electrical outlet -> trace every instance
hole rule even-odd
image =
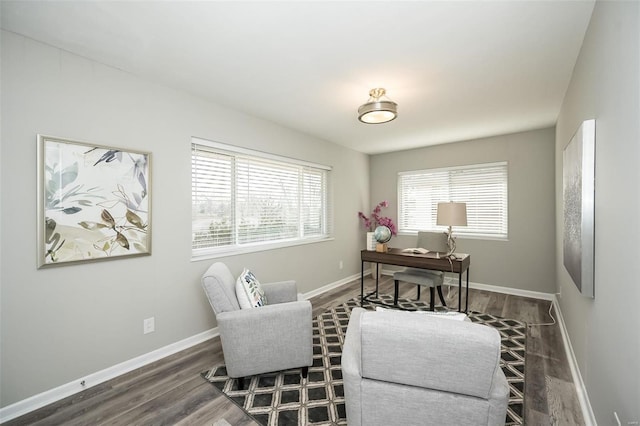
[[[152,318],[148,318],[143,321],[143,334],[146,334],[151,333],[155,331],[155,317],[150,317]]]

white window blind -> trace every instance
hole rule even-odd
[[[414,233],[421,231],[444,231],[446,227],[436,225],[438,202],[465,202],[467,206],[467,226],[455,227],[454,233],[459,236],[467,236],[506,239],[508,235],[508,167],[506,162],[398,173],[399,232]]]
[[[210,252],[275,243],[291,242],[328,237],[330,233],[329,207],[327,202],[329,172],[330,168],[271,155],[232,147],[216,143],[206,144],[193,142],[192,147],[192,250],[194,255],[204,255]]]

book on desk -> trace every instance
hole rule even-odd
[[[422,248],[404,248],[406,249],[401,249],[401,253],[406,254],[418,254],[423,255],[431,253],[437,258],[445,258],[448,256],[443,252],[437,252],[432,251]],[[449,256],[453,259],[461,260],[467,255],[464,253],[453,253]]]
[[[429,253],[429,250],[422,248],[407,248],[402,250],[403,253],[420,254],[425,254]]]

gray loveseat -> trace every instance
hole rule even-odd
[[[509,393],[507,381],[500,367],[500,337],[497,331],[487,326],[414,312],[392,311],[376,312],[355,308],[349,322],[342,357],[342,365],[348,426],[403,425],[474,425],[504,425]]]

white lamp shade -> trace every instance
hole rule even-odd
[[[467,226],[467,222],[466,203],[440,202],[437,207],[437,225],[448,226]]]

